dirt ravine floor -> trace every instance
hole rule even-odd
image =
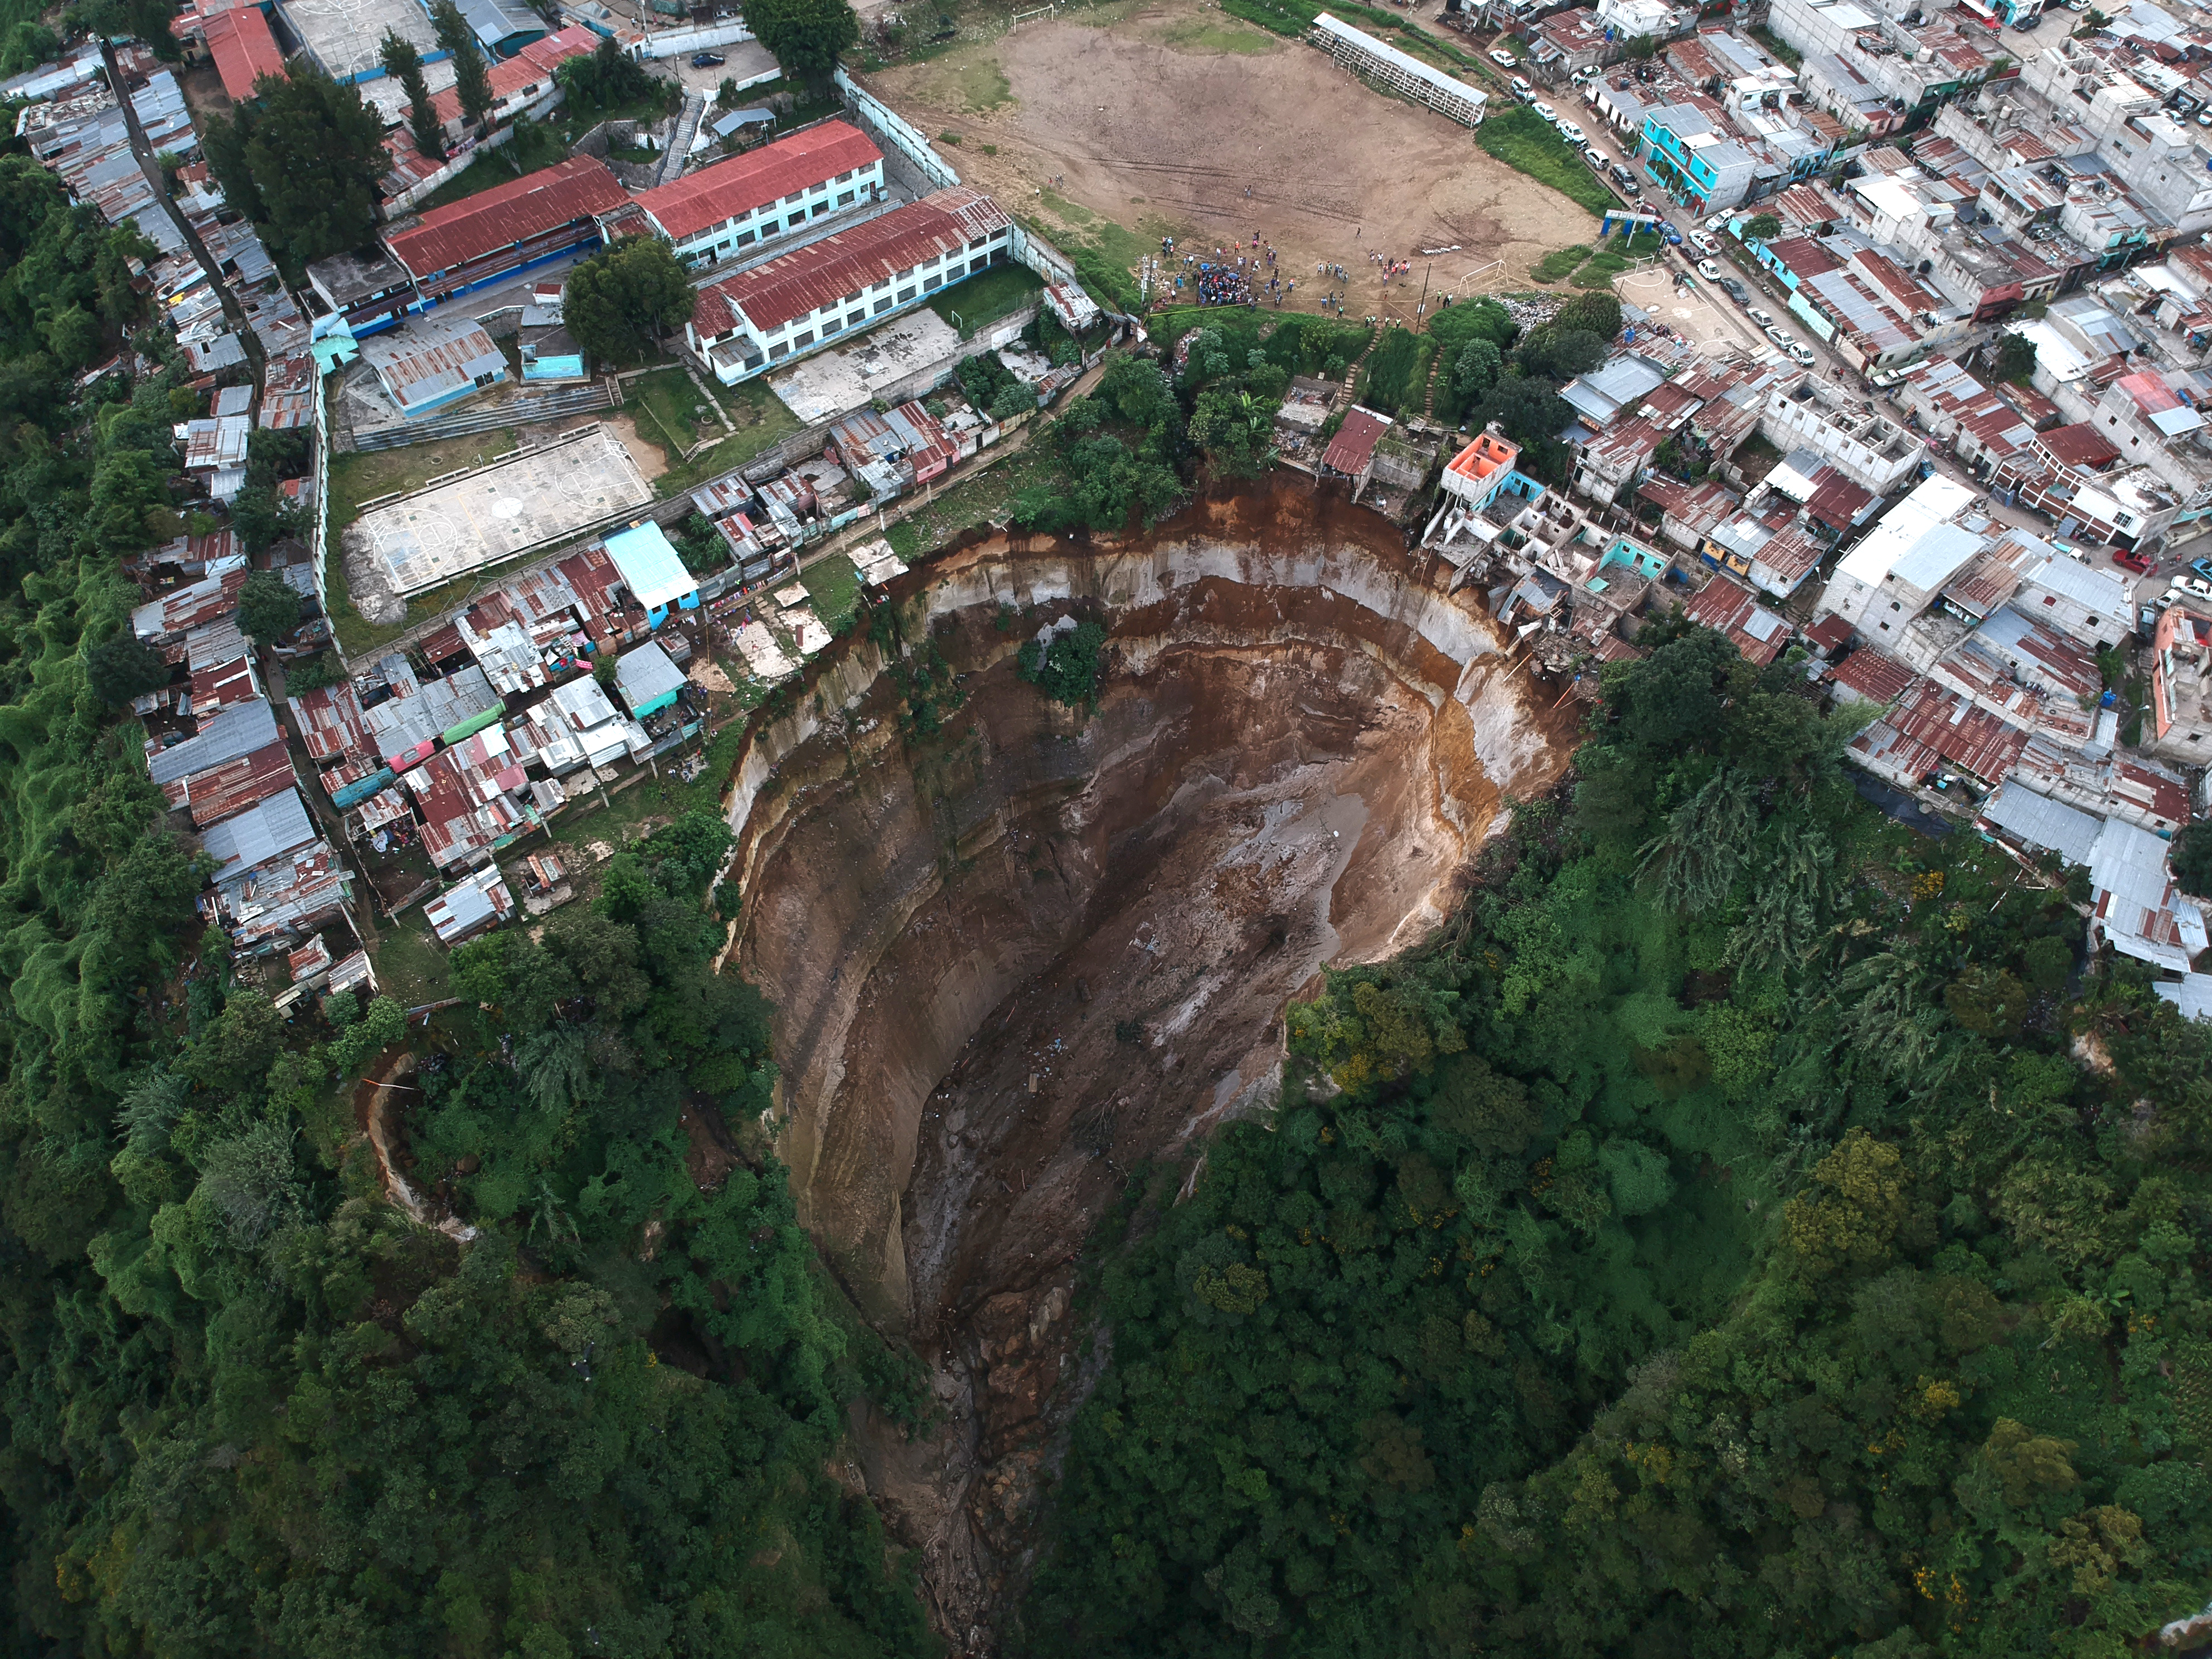
[[[1097,237],[1101,216],[1129,230],[1125,252],[1158,252],[1162,234],[1179,234],[1178,255],[1260,235],[1278,249],[1280,271],[1298,282],[1291,309],[1310,310],[1334,283],[1314,275],[1317,260],[1347,269],[1346,314],[1411,315],[1426,274],[1436,294],[1519,286],[1543,252],[1592,239],[1596,222],[1584,209],[1483,153],[1470,131],[1435,112],[1371,90],[1311,46],[1270,34],[1195,0],[1164,0],[1164,3],[1070,15],[866,78],[870,88],[931,137],[957,132],[958,146],[939,146],[964,179],[1077,240]],[[1413,259],[1414,270],[1384,285],[1369,252]],[[1501,258],[1504,266],[1478,281],[1468,274]],[[1419,250],[1455,245],[1460,251],[1426,258]]]
[[[1224,1121],[1273,1107],[1283,1053],[1282,1009],[1328,964],[1376,960],[1419,939],[1448,915],[1505,791],[1540,792],[1563,766],[1575,718],[1537,702],[1474,599],[1406,551],[1395,526],[1285,476],[1245,495],[1203,502],[1148,538],[1107,549],[997,542],[951,555],[893,586],[907,641],[927,639],[962,680],[966,699],[929,738],[902,732],[895,674],[866,672],[859,642],[777,738],[776,784],[740,804],[738,966],[775,1000],[787,1119],[780,1143],[808,1225],[873,1319],[930,1364],[943,1421],[918,1442],[861,1419],[856,1442],[868,1483],[897,1534],[922,1553],[925,1595],[956,1652],[996,1655],[1031,1561],[1060,1427],[1085,1391],[1071,1300],[1079,1253],[1138,1163],[1184,1158]],[[1014,674],[1013,651],[1043,621],[1090,614],[1109,626],[1100,699],[1088,712],[1053,705]]]

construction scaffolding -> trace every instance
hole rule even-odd
[[[1335,62],[1386,89],[1397,92],[1436,109],[1450,118],[1471,128],[1480,125],[1487,94],[1421,62],[1404,52],[1322,13],[1316,16],[1312,42],[1328,51]]]

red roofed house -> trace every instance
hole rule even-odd
[[[425,302],[434,304],[574,251],[596,245],[601,237],[598,217],[626,202],[628,196],[605,163],[590,155],[580,155],[449,204],[385,233],[386,249],[410,274]]]
[[[1370,472],[1376,444],[1392,424],[1389,417],[1355,404],[1347,414],[1323,455],[1322,465],[1322,475],[1334,472],[1354,480],[1354,500]]]
[[[937,290],[1009,258],[1012,222],[988,196],[965,187],[944,190],[702,289],[686,337],[724,384],[735,384],[914,303]]]
[[[1691,621],[1725,635],[1747,660],[1763,667],[1778,656],[1795,630],[1787,618],[1759,605],[1752,592],[1725,576],[1716,575],[1685,605],[1685,616]]]
[[[810,222],[876,201],[884,191],[883,159],[880,150],[860,130],[842,120],[830,120],[742,155],[724,160],[647,191],[635,199],[653,231],[670,242],[678,258],[689,264],[708,264],[769,241]]]
[[[286,76],[284,59],[264,14],[254,5],[241,5],[206,18],[200,31],[228,96],[237,103],[254,98],[256,82],[261,76]]]

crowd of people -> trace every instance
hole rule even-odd
[[[1171,289],[1163,289],[1159,303],[1174,299],[1194,298],[1199,304],[1255,307],[1271,301],[1280,310],[1295,291],[1297,282],[1279,273],[1277,251],[1256,232],[1249,241],[1216,246],[1210,260],[1193,252],[1182,255],[1182,273],[1173,276]],[[1172,259],[1176,247],[1173,236],[1163,236],[1161,245],[1163,258]]]

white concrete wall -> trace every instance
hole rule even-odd
[[[635,55],[641,60],[655,60],[685,55],[721,46],[738,44],[756,39],[740,20],[654,32],[635,49]],[[759,84],[779,76],[769,76],[748,81],[742,85]]]

